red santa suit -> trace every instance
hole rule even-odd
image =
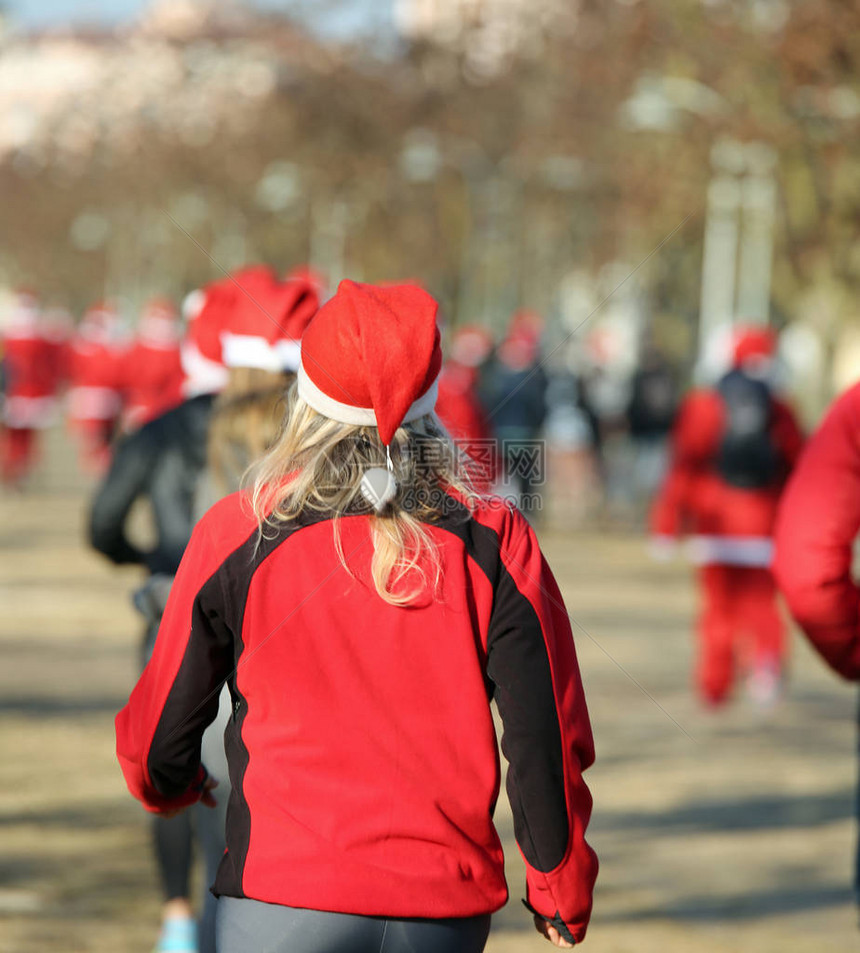
[[[750,488],[730,484],[721,474],[716,463],[727,424],[726,402],[715,388],[693,391],[682,403],[672,434],[671,460],[667,476],[651,510],[651,531],[658,537],[675,537],[690,533],[693,562],[698,563],[703,605],[699,621],[699,655],[696,678],[702,699],[714,705],[725,700],[731,690],[738,654],[762,681],[775,679],[780,672],[785,650],[785,628],[776,603],[776,593],[771,571],[773,525],[781,493],[802,446],[802,434],[792,410],[779,399],[771,398],[768,435],[780,461],[767,485]],[[739,332],[734,351],[734,366],[741,368],[770,357],[775,343],[767,332]]]
[[[116,312],[109,305],[99,304],[89,309],[83,318],[70,348],[69,363],[70,386],[67,398],[67,414],[69,424],[79,441],[79,458],[82,469],[89,472],[102,473],[110,462],[110,447],[121,411],[121,397],[119,383],[119,368],[120,352],[115,343]]]
[[[497,477],[499,468],[499,455],[488,417],[478,394],[479,368],[487,359],[493,347],[492,337],[485,328],[478,326],[466,326],[457,330],[451,341],[451,358],[443,365],[439,378],[436,412],[458,446],[472,461],[468,466],[470,476],[477,489],[481,492],[491,489]]]
[[[69,311],[61,307],[50,307],[45,311],[41,324],[42,334],[49,346],[50,359],[54,381],[54,390],[58,396],[64,393],[68,385],[71,341],[74,325],[72,317]]]
[[[837,400],[805,449],[784,494],[776,523],[774,573],[793,615],[820,654],[833,669],[847,679],[860,680],[860,589],[852,576],[853,543],[860,532],[860,385],[856,385]]]
[[[56,385],[50,344],[43,334],[40,326],[37,300],[32,295],[23,293],[17,296],[3,340],[4,372],[6,383],[3,417],[2,451],[0,457],[3,481],[10,484],[18,484],[28,476],[37,459],[37,433],[53,422],[56,410]]]
[[[180,353],[180,338],[176,312],[170,301],[159,299],[149,302],[141,316],[135,340],[118,360],[118,372],[122,395],[122,429],[128,431],[134,430],[180,403],[183,398],[183,374]]]

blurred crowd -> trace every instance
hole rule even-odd
[[[610,401],[605,399],[604,371],[567,345],[547,347],[545,321],[533,310],[517,310],[499,334],[482,325],[443,326],[447,358],[440,382],[439,413],[462,448],[477,483],[513,499],[536,521],[548,506],[563,523],[577,524],[607,500],[642,504],[654,492],[665,466],[666,442],[678,403],[680,372],[655,347],[646,348],[635,371],[621,382],[625,395],[620,410],[616,384]],[[192,328],[203,307],[218,308],[224,290],[239,275],[270,273],[261,266],[250,266],[189,294],[179,303],[163,297],[149,299],[137,315],[129,315],[109,301],[95,301],[77,320],[65,308],[43,305],[34,291],[20,290],[13,295],[0,323],[2,386],[1,476],[5,487],[23,489],[38,465],[43,432],[62,419],[76,446],[79,471],[95,478],[106,473],[116,441],[202,390],[218,391],[224,383],[217,369],[221,355],[202,356]],[[324,278],[299,267],[288,274],[290,280],[310,276],[325,301]],[[611,467],[605,459],[605,442],[617,443],[619,435],[631,453],[610,453]]]
[[[85,473],[102,474],[109,462],[112,443],[123,432],[129,432],[182,401],[184,377],[180,360],[180,322],[174,305],[166,299],[152,300],[142,311],[133,336],[124,335],[117,309],[106,301],[93,304],[75,325],[72,315],[62,308],[43,308],[35,294],[23,290],[16,295],[6,321],[2,339],[3,406],[2,475],[5,485],[22,487],[39,461],[40,434],[54,423],[62,413],[77,444],[79,465]]]
[[[771,572],[773,528],[780,496],[804,442],[794,411],[783,398],[785,375],[778,360],[779,336],[766,326],[735,324],[706,343],[685,394],[681,370],[652,344],[644,344],[629,373],[587,358],[587,350],[568,338],[550,347],[543,317],[533,310],[515,310],[499,335],[478,324],[453,326],[440,317],[446,357],[439,379],[436,412],[460,448],[460,463],[473,486],[514,501],[531,522],[563,529],[607,518],[651,533],[653,553],[665,555],[685,536],[703,594],[697,686],[704,701],[718,705],[728,697],[734,680],[739,630],[754,636],[744,664],[751,673],[750,693],[769,705],[780,690],[786,630],[779,616]],[[119,448],[137,446],[127,439],[148,425],[180,407],[193,416],[194,401],[205,396],[206,420],[214,397],[225,392],[236,367],[253,367],[256,373],[293,371],[298,365],[301,328],[284,335],[285,322],[308,321],[328,296],[325,277],[303,265],[280,276],[266,265],[248,265],[188,294],[180,303],[153,297],[131,323],[108,301],[93,303],[76,323],[64,309],[42,306],[34,292],[18,291],[3,322],[1,479],[8,488],[23,489],[39,461],[41,434],[62,416],[76,446],[79,469],[109,488],[119,472],[132,473],[118,482],[127,488],[146,479],[140,467],[110,466]],[[93,544],[122,562],[133,547],[120,534],[93,526]],[[173,426],[168,423],[147,430],[148,458],[166,452]],[[254,454],[244,453],[227,481],[236,486]],[[186,424],[179,454],[188,456],[191,430]],[[186,462],[189,472],[202,465],[192,453]],[[106,495],[111,500],[135,497],[132,491]],[[166,519],[162,537],[181,521]]]
[[[778,358],[778,335],[766,326],[737,324],[709,340],[685,393],[680,370],[654,345],[645,345],[629,374],[587,359],[575,340],[548,345],[545,321],[535,310],[514,311],[500,335],[481,325],[450,326],[440,317],[446,357],[438,383],[437,414],[458,445],[463,473],[480,492],[490,491],[514,502],[531,522],[563,529],[607,518],[651,533],[653,554],[664,555],[686,537],[702,593],[697,686],[706,704],[721,704],[732,692],[740,631],[752,638],[742,664],[749,671],[749,692],[767,706],[778,696],[783,670],[786,630],[777,610],[771,567],[773,530],[779,498],[803,445],[800,424],[782,394],[785,381]],[[131,502],[147,467],[173,437],[168,412],[181,407],[193,417],[194,400],[204,397],[207,421],[212,399],[225,391],[236,367],[254,367],[256,372],[292,372],[298,365],[301,327],[284,337],[286,324],[308,321],[328,296],[324,277],[303,265],[280,276],[265,265],[249,265],[188,294],[179,305],[163,297],[147,301],[130,332],[115,306],[103,301],[91,305],[76,324],[66,311],[42,307],[33,292],[19,291],[4,322],[2,476],[6,487],[23,488],[38,462],[41,433],[63,413],[82,473],[101,479],[104,498]],[[112,528],[95,521],[92,533],[95,546],[122,562],[134,547]],[[110,466],[119,447],[149,446],[147,466]],[[184,425],[181,452],[189,473],[203,464],[189,450],[192,428]],[[244,453],[227,481],[236,486],[254,454]],[[159,535],[165,538],[183,520],[166,519]],[[127,439],[150,423],[147,437],[136,444]],[[109,493],[113,481],[129,492]],[[180,553],[187,534],[173,547]]]

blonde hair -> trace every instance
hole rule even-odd
[[[343,550],[338,521],[342,515],[369,514],[373,554],[370,571],[378,595],[393,606],[406,606],[437,592],[441,578],[441,564],[438,549],[427,527],[448,512],[454,502],[448,491],[452,490],[468,508],[474,503],[475,494],[467,471],[455,445],[434,413],[399,428],[389,449],[397,483],[397,494],[381,513],[376,514],[359,489],[362,477],[368,467],[386,467],[386,453],[375,427],[342,424],[318,413],[301,399],[294,384],[287,395],[287,420],[281,437],[253,470],[252,506],[263,538],[267,527],[275,531],[304,515],[315,513],[332,517],[336,550],[343,566],[351,573]]]
[[[215,402],[208,433],[208,465],[216,489],[221,495],[237,490],[249,465],[263,456],[276,441],[283,427],[287,389],[295,379],[295,375],[244,367],[230,369],[228,383]]]

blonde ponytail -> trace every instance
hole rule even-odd
[[[346,515],[368,514],[373,551],[371,574],[376,591],[387,604],[405,607],[437,593],[441,579],[441,563],[438,549],[426,526],[440,519],[452,503],[451,490],[468,506],[475,496],[467,471],[455,445],[433,413],[398,429],[390,448],[398,489],[394,499],[381,514],[375,514],[360,492],[361,477],[369,467],[385,466],[386,455],[375,427],[342,424],[321,415],[300,398],[294,385],[287,395],[287,421],[281,437],[253,469],[252,506],[260,526],[261,537],[304,514],[315,513],[332,517],[336,550],[343,566],[351,573],[340,536],[339,518]]]

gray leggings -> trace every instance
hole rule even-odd
[[[481,953],[485,947],[490,927],[490,915],[450,919],[388,919],[301,909],[247,899],[220,897],[217,906],[217,953]]]

